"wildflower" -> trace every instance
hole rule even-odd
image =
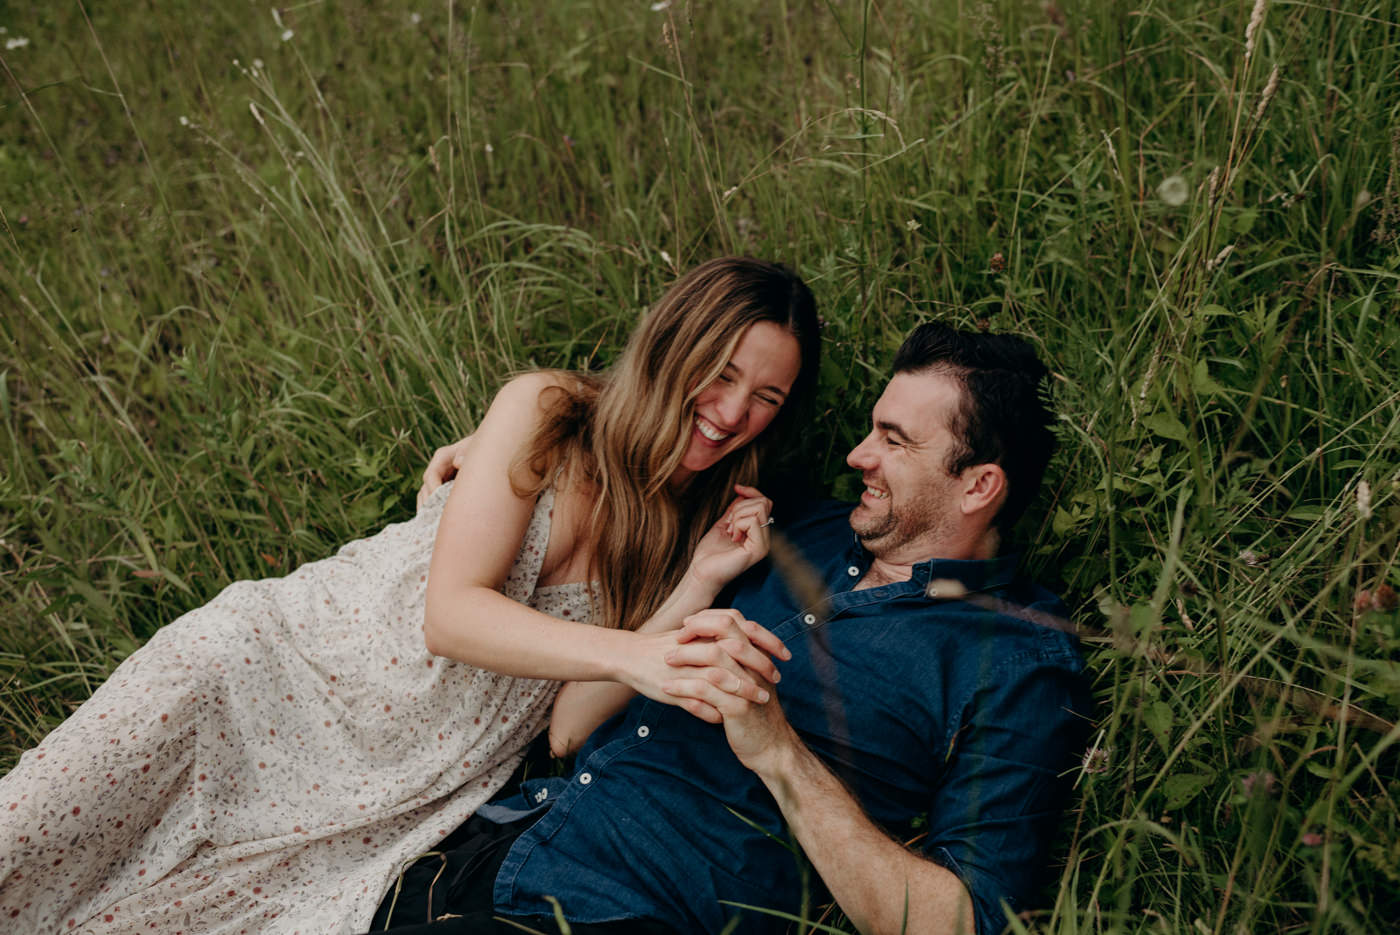
[[[182,115],[178,118],[179,124],[183,127],[190,127],[190,122],[186,116]]]
[[[488,154],[492,154],[494,152],[494,148],[491,143],[488,142],[484,144],[484,152]]]
[[[265,63],[259,58],[254,58],[252,64],[254,70],[259,71],[264,69]]]
[[[905,224],[906,231],[913,232],[919,230],[922,225],[915,219],[908,219]]]
[[[421,14],[415,11],[410,13],[409,18],[411,24],[416,26],[420,24],[422,19]]]
[[[659,251],[660,258],[669,266],[674,266],[674,262],[668,252],[663,249]]]
[[[1365,613],[1371,609],[1373,600],[1371,592],[1367,589],[1359,589],[1354,597],[1353,606],[1356,613]]]
[[[1257,793],[1271,797],[1276,791],[1278,783],[1276,776],[1270,771],[1258,771],[1246,775],[1242,778],[1241,782],[1245,795],[1250,796]]]
[[[1302,835],[1300,839],[1303,845],[1309,847],[1317,847],[1324,843],[1325,839],[1324,835],[1318,832],[1307,832]]]
[[[30,44],[30,40],[26,37],[21,37],[17,36],[5,40],[5,46],[6,50],[11,51],[17,49],[26,47]]]
[[[672,0],[658,0],[658,2],[652,3],[649,8],[653,12],[660,12],[665,10],[671,6]]]
[[[1357,484],[1356,495],[1357,509],[1360,517],[1364,520],[1369,520],[1372,516],[1372,503],[1371,488],[1369,484],[1366,480],[1362,480]]]
[[[1388,584],[1381,584],[1373,592],[1371,598],[1372,607],[1376,610],[1382,612],[1389,612],[1395,610],[1398,604],[1396,591]]]
[[[994,273],[1001,272],[1005,267],[1005,258],[1002,252],[998,251],[992,255],[989,261],[989,270]]]
[[[280,37],[283,42],[286,42],[293,38],[295,32],[289,28],[283,30]]]
[[[1083,770],[1087,773],[1095,774],[1106,772],[1109,766],[1112,749],[1096,747],[1086,752],[1083,758]]]
[[[1180,174],[1166,177],[1157,188],[1158,197],[1166,204],[1175,207],[1184,204],[1189,196],[1189,187],[1186,181]]]
[[[1262,565],[1265,557],[1251,549],[1244,549],[1238,555],[1238,560],[1244,564],[1251,567],[1256,567]]]

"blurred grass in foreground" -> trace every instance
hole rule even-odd
[[[278,574],[407,514],[428,453],[472,424],[501,378],[517,366],[606,366],[643,306],[679,271],[714,254],[739,251],[788,261],[810,279],[827,319],[823,407],[804,452],[818,483],[842,496],[853,489],[844,464],[902,333],[924,316],[1025,334],[1055,369],[1064,445],[1028,531],[1033,569],[1069,597],[1085,633],[1102,709],[1059,852],[1064,867],[1052,909],[1011,924],[1043,932],[1383,931],[1400,916],[1400,618],[1395,611],[1399,416],[1400,12],[1396,3],[1103,2],[662,4],[315,3],[278,11],[246,2],[102,7],[65,0],[0,9],[0,706],[0,763],[35,742],[155,629],[239,577]]]

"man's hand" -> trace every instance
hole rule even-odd
[[[422,476],[423,483],[417,496],[417,505],[420,509],[431,495],[446,482],[453,479],[464,462],[473,435],[469,434],[455,443],[437,449],[431,458]]]
[[[759,772],[769,756],[778,756],[785,745],[799,741],[774,697],[774,687],[781,676],[768,654],[787,660],[791,655],[772,633],[733,610],[710,610],[688,617],[678,635],[680,645],[666,657],[677,670],[661,687],[684,709],[710,723],[723,723],[731,748],[746,767]]]

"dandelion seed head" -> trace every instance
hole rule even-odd
[[[1176,207],[1185,204],[1189,196],[1189,187],[1184,177],[1178,174],[1174,174],[1164,179],[1157,188],[1157,193],[1160,199],[1169,206]]]

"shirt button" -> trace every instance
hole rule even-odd
[[[848,567],[847,574],[852,577],[858,577],[860,573],[859,567],[853,565]]]
[[[816,618],[814,614],[808,613],[803,616],[803,622],[808,625],[814,625],[816,622]]]
[[[649,726],[645,725],[640,725],[636,732],[638,737],[645,738],[649,736],[650,732]]]
[[[587,785],[591,783],[593,776],[588,772],[584,772],[579,777],[580,784]]]

